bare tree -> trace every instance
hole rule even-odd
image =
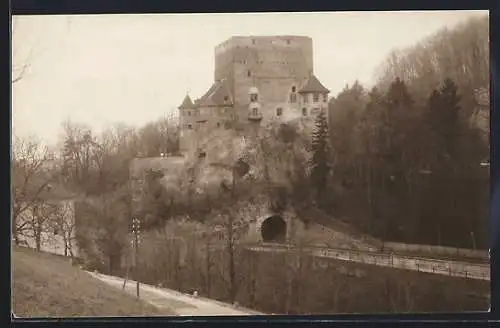
[[[26,231],[25,236],[35,241],[35,247],[37,251],[40,251],[42,246],[44,234],[50,231],[50,223],[53,216],[56,212],[56,206],[40,198],[33,202],[30,209],[30,216],[28,221],[28,231]]]
[[[50,188],[50,184],[54,179],[52,173],[47,168],[51,157],[48,151],[47,147],[43,146],[40,141],[35,138],[21,138],[15,137],[13,142],[12,151],[11,173],[12,177],[11,193],[12,197],[12,236],[16,244],[19,245],[19,234],[28,228],[28,220],[22,220],[22,216],[39,202],[42,194]]]
[[[26,47],[26,40],[19,40],[19,33],[17,32],[19,27],[19,17],[12,15],[11,22],[12,49],[11,51],[12,59],[11,74],[11,84],[13,85],[19,82],[24,78],[28,72],[30,67],[33,60],[33,53],[34,55],[33,47],[29,47],[29,49],[25,55],[26,51],[21,51],[23,47]],[[19,46],[22,44],[22,47]]]
[[[52,228],[54,232],[54,235],[62,237],[64,246],[64,256],[69,256],[73,259],[74,255],[73,249],[75,237],[75,225],[73,203],[70,201],[64,201],[54,205],[56,206],[55,210],[53,214],[52,224]]]

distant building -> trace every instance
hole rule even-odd
[[[193,101],[188,94],[179,107],[180,131],[180,149],[184,152],[196,146],[196,142],[204,133],[219,129],[245,128],[274,120],[285,121],[300,119],[311,122],[320,111],[327,113],[329,91],[313,73],[313,47],[311,38],[300,36],[264,36],[242,37],[235,36],[215,47],[215,62],[214,83],[202,97]]]

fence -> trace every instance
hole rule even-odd
[[[365,251],[327,248],[316,246],[309,246],[302,249],[314,256],[354,262],[415,271],[436,274],[447,275],[455,277],[462,277],[467,279],[490,280],[490,268],[489,264],[470,263],[451,260],[443,260],[423,258],[415,256],[399,255],[388,253],[381,253]],[[297,251],[297,247],[292,247],[288,245],[279,245],[247,245],[248,248],[255,251],[276,252],[284,252]]]
[[[408,244],[387,242],[383,244],[383,249],[386,250],[397,252],[415,253],[420,254],[437,255],[451,257],[456,257],[475,258],[488,261],[489,257],[488,252],[484,250],[476,250],[459,248],[439,246]]]

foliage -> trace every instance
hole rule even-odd
[[[311,163],[311,178],[312,186],[317,193],[317,200],[320,200],[328,182],[330,170],[329,158],[328,127],[326,117],[324,111],[321,111],[317,117],[315,123],[315,128],[312,137],[312,145],[311,150],[312,154]]]

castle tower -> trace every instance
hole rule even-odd
[[[321,111],[328,115],[328,96],[329,90],[323,86],[316,76],[312,75],[308,79],[306,83],[302,86],[298,92],[301,96],[301,112],[302,116],[307,117],[315,118]]]
[[[186,151],[190,148],[189,142],[194,136],[194,129],[196,122],[196,110],[194,105],[191,99],[187,93],[182,103],[178,108],[179,112],[179,120],[180,142],[179,146],[181,153]]]
[[[314,74],[313,67],[313,47],[311,38],[302,36],[234,36],[215,47],[215,59],[214,82],[207,92],[192,104],[189,99],[187,106],[193,108],[181,110],[184,115],[189,115],[189,111],[194,109],[197,115],[195,119],[191,118],[181,119],[181,132],[191,129],[186,124],[193,124],[192,129],[198,131],[198,136],[203,135],[202,131],[212,131],[219,128],[233,128],[254,134],[258,127],[271,121],[280,121],[303,120],[309,122],[322,110],[327,109],[327,98],[329,91],[320,82]],[[188,139],[194,138],[193,134],[185,133],[183,138]],[[189,141],[185,140],[180,147],[188,147]]]

